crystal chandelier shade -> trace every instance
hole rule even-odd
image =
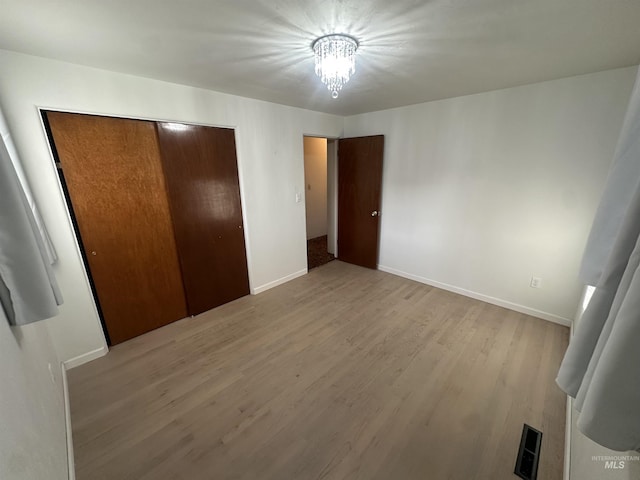
[[[319,38],[315,40],[312,46],[315,58],[315,72],[331,93],[333,98],[337,98],[340,91],[350,78],[355,72],[355,54],[359,44],[355,38],[341,34],[331,34]]]

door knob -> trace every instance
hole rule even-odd
[[[92,251],[91,253],[94,257],[95,255],[96,257],[97,253],[96,251]]]
[[[375,217],[379,215],[379,212],[376,210],[374,210],[371,214],[372,217]]]

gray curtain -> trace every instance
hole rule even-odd
[[[558,374],[557,383],[568,394],[576,399],[574,405],[579,412],[577,428],[594,441],[613,450],[624,451],[640,449],[640,161],[640,76],[636,81],[615,154],[612,166],[587,245],[581,270],[581,278],[583,282],[596,288],[571,341]]]
[[[44,246],[49,262],[53,265],[57,260],[57,254],[41,216],[30,189],[23,170],[2,111],[0,111],[0,133],[5,147],[11,160],[29,207],[33,215],[39,233],[43,241]]]
[[[3,118],[0,112],[0,126],[2,133],[0,144],[0,305],[10,322],[15,325],[22,325],[54,316],[58,313],[58,305],[62,304],[62,296],[56,282],[51,266],[56,257],[42,221],[37,222],[34,212],[35,204],[29,193],[29,199],[23,187],[24,179],[21,181],[14,165],[18,161]]]

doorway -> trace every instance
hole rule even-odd
[[[307,252],[307,261],[309,270],[325,264],[335,259],[337,252],[337,163],[336,140],[319,137],[304,136],[305,203]]]

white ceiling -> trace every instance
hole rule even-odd
[[[360,113],[632,65],[640,64],[640,0],[368,0],[1,0],[0,5],[0,48],[295,106],[344,115]],[[360,41],[355,75],[335,101],[314,74],[311,44],[315,37],[334,32],[349,33]]]

